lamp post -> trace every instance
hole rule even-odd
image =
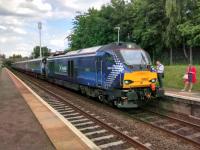
[[[40,58],[42,58],[41,44],[41,37],[42,23],[40,22],[38,22],[38,27],[39,33],[39,37],[40,51]]]
[[[118,45],[120,42],[120,27],[116,27],[113,29],[118,30]]]

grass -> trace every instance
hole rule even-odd
[[[184,86],[183,77],[185,73],[187,66],[183,65],[177,65],[173,66],[165,66],[165,74],[164,83],[164,87],[168,88],[183,89]],[[195,84],[193,89],[199,91],[200,91],[200,66],[196,66],[197,72],[197,80],[198,80],[196,84]]]

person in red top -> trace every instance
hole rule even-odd
[[[184,77],[185,86],[183,90],[181,91],[186,91],[187,88],[189,88],[189,91],[190,93],[193,87],[193,84],[195,84],[197,80],[196,79],[196,67],[191,65],[190,63],[186,70],[186,73]]]

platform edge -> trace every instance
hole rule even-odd
[[[100,150],[100,148],[90,140],[76,128],[68,121],[60,114],[55,110],[46,102],[36,93],[25,83],[20,79],[13,73],[8,69],[7,68],[5,69],[9,72],[19,81],[34,95],[37,99],[56,115],[64,124],[70,128],[70,130],[76,134],[90,149],[95,150]]]

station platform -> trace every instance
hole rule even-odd
[[[57,149],[62,150],[82,150],[97,149],[99,148],[76,129],[67,124],[67,121],[62,118],[55,112],[35,93],[25,84],[7,69],[2,69],[0,72],[0,136],[0,149],[12,150],[14,149],[27,150],[25,149],[34,150],[38,149],[51,150]]]
[[[165,96],[160,99],[159,100],[152,103],[151,105],[162,110],[166,110],[167,111],[185,115],[190,117],[194,117],[196,119],[200,119],[200,92],[182,92],[181,90],[173,89],[165,89]]]
[[[200,102],[200,92],[194,91],[196,92],[186,92],[188,91],[182,92],[181,90],[173,89],[165,89],[165,94],[167,97],[171,97],[179,99],[188,100],[198,102]]]

